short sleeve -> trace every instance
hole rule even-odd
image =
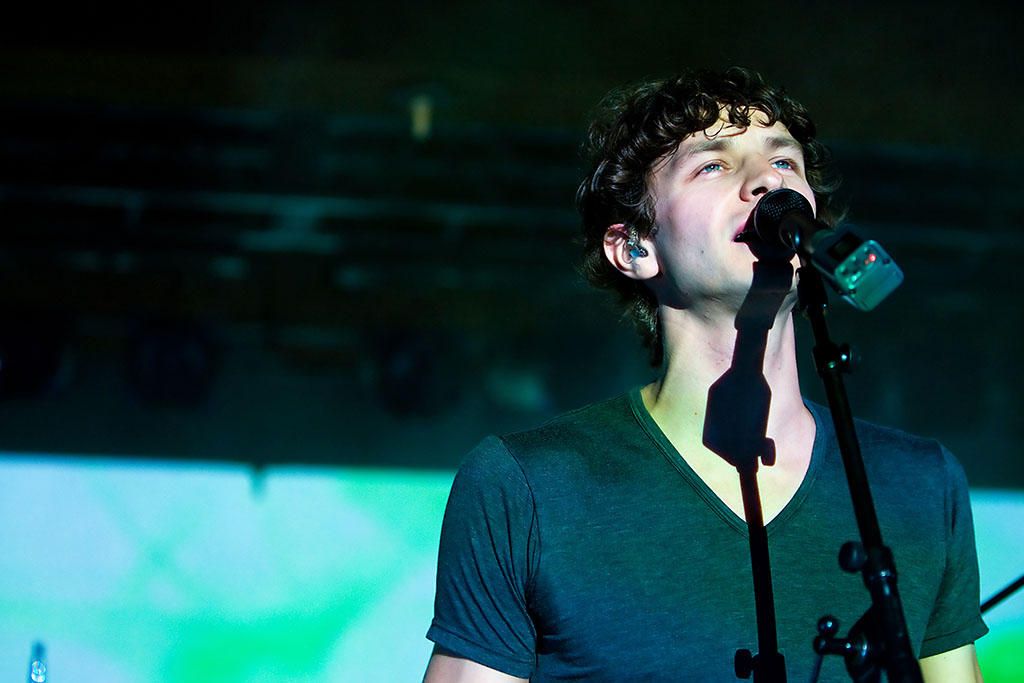
[[[528,678],[534,670],[536,633],[528,609],[531,579],[537,558],[539,542],[533,497],[522,469],[500,439],[490,436],[469,454],[456,475],[445,511],[440,540],[434,615],[427,637],[445,650],[513,676]]]
[[[921,648],[921,657],[939,654],[973,642],[989,631],[980,614],[980,592],[978,564],[973,523],[966,477],[960,464],[953,455],[943,448],[946,485],[945,493],[946,563],[938,595],[933,608]]]

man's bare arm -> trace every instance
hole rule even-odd
[[[424,683],[529,683],[527,679],[514,677],[503,673],[435,647],[424,678]]]
[[[983,683],[974,644],[972,643],[953,650],[919,660],[923,678],[926,683]]]

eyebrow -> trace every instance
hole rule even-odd
[[[691,145],[682,150],[682,154],[677,154],[673,162],[673,166],[678,166],[691,157],[706,152],[715,152],[728,150],[733,144],[731,135],[730,137],[720,137],[706,138]],[[800,153],[802,159],[803,147],[795,138],[787,135],[774,135],[765,139],[764,146],[768,151],[776,151],[786,149],[791,149]]]
[[[677,163],[682,161],[692,156],[707,152],[712,152],[723,151],[732,146],[732,142],[731,138],[714,137],[712,138],[706,138],[686,147],[682,154],[678,156]]]
[[[773,136],[765,140],[765,147],[771,151],[775,151],[788,148],[797,150],[803,153],[803,147],[796,139],[790,136],[780,136]]]

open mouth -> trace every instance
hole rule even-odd
[[[757,237],[756,232],[754,231],[752,218],[749,218],[746,222],[739,227],[734,233],[733,242],[748,242]]]

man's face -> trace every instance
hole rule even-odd
[[[653,242],[661,276],[650,283],[661,304],[684,307],[708,297],[723,301],[742,301],[750,287],[755,257],[748,244],[736,242],[735,237],[744,229],[760,197],[770,190],[785,187],[802,193],[814,207],[815,199],[806,177],[801,146],[780,122],[767,126],[767,117],[756,111],[749,127],[739,127],[722,118],[707,130],[690,135],[681,142],[678,149],[655,167],[651,186],[655,202],[656,232]]]

